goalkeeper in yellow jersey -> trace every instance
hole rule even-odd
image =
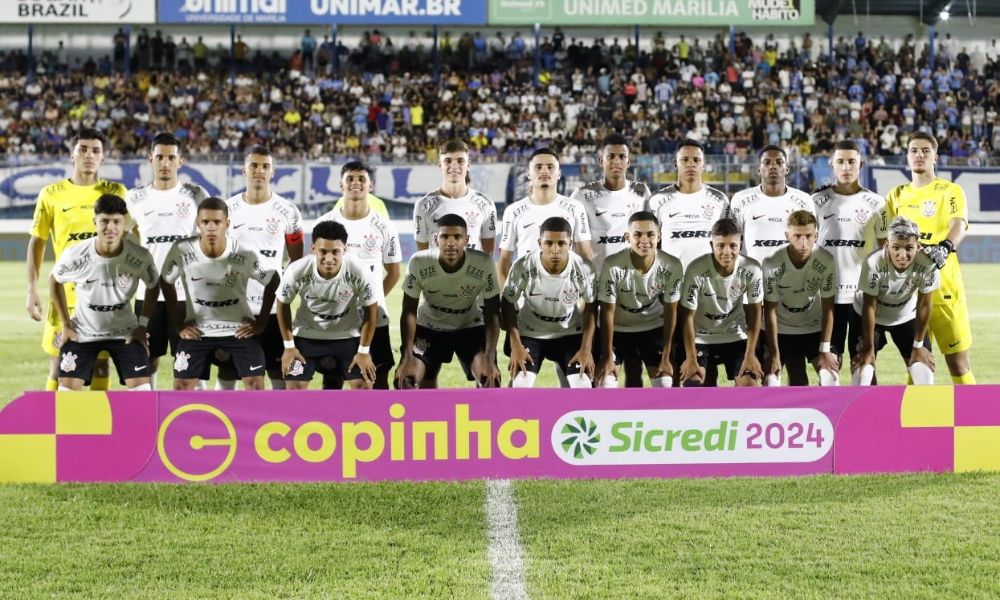
[[[969,357],[972,339],[967,302],[958,259],[957,249],[966,235],[968,224],[968,213],[965,193],[959,185],[935,176],[938,143],[934,137],[921,131],[912,135],[907,146],[907,160],[911,175],[911,183],[897,186],[886,196],[888,220],[901,215],[915,222],[919,226],[924,251],[936,264],[940,270],[940,287],[932,295],[933,308],[930,319],[930,331],[946,361],[954,383],[975,384]]]
[[[39,194],[34,213],[27,253],[27,267],[28,283],[26,309],[30,317],[38,322],[43,319],[41,302],[37,287],[46,241],[51,238],[55,257],[57,262],[67,248],[96,236],[93,205],[101,195],[110,194],[124,198],[127,190],[121,183],[98,179],[98,171],[104,159],[105,136],[95,129],[83,128],[73,139],[72,157],[74,169],[71,177],[45,187]],[[50,302],[43,332],[42,348],[51,358],[49,378],[47,389],[55,390],[57,385],[59,347],[61,343],[62,323]],[[91,389],[108,389],[108,369],[107,354],[103,353],[95,365]],[[72,285],[65,285],[66,301],[71,313],[75,307],[75,293]]]

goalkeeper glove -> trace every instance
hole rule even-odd
[[[924,246],[923,250],[926,255],[934,261],[939,270],[944,267],[949,256],[954,250],[954,244],[950,241],[946,239],[935,245]]]

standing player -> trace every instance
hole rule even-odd
[[[302,257],[304,236],[299,209],[291,202],[271,190],[270,183],[274,173],[273,156],[269,149],[262,146],[252,146],[245,155],[243,174],[246,180],[246,191],[227,200],[231,224],[229,236],[244,243],[243,247],[252,248],[258,251],[262,269],[281,273],[285,252],[292,262]],[[272,389],[283,389],[283,375],[281,371],[282,340],[275,313],[276,308],[272,307],[266,328],[261,332],[259,342],[265,354],[265,370],[272,381]],[[251,279],[247,289],[247,299],[252,313],[257,314],[262,305],[264,286]],[[221,368],[218,379],[222,389],[233,389],[235,385],[231,368]]]
[[[920,230],[924,250],[940,269],[940,286],[934,293],[930,324],[930,331],[944,356],[953,381],[958,384],[975,384],[969,357],[972,340],[966,296],[957,253],[958,248],[967,233],[968,215],[965,193],[959,185],[936,177],[937,141],[933,136],[920,132],[912,134],[907,147],[907,160],[911,173],[911,183],[895,187],[886,197],[888,217],[903,216],[915,222]]]
[[[347,252],[358,258],[381,283],[374,290],[378,308],[377,323],[371,346],[371,358],[377,369],[374,389],[388,389],[389,372],[395,363],[390,340],[389,321],[386,298],[400,278],[401,252],[397,231],[391,222],[369,206],[368,202],[372,185],[372,168],[361,161],[351,161],[342,166],[340,183],[343,194],[343,204],[318,218],[318,222],[330,220],[338,222],[345,227],[347,233],[346,244]],[[324,374],[324,388],[331,389],[342,387],[342,381],[334,374]]]
[[[876,354],[887,344],[886,333],[890,335],[906,365],[913,382],[919,384],[933,384],[934,362],[927,334],[932,317],[933,295],[940,285],[940,276],[933,259],[920,250],[920,231],[914,222],[903,217],[895,217],[889,225],[887,245],[869,255],[863,264],[852,319],[852,342],[859,348],[852,365],[852,385],[870,385],[875,374]]]
[[[99,353],[108,352],[114,362],[122,384],[133,390],[151,390],[149,360],[146,341],[146,326],[160,290],[156,286],[159,277],[152,254],[138,244],[125,238],[128,216],[125,200],[115,195],[103,195],[95,202],[93,219],[98,235],[76,245],[64,253],[53,269],[49,280],[54,306],[63,324],[59,366],[59,389],[78,390],[90,382],[94,364]],[[129,307],[140,281],[145,282],[147,306],[139,319]],[[69,282],[75,284],[78,302],[76,311],[70,316],[64,288]]]
[[[537,248],[540,224],[553,215],[567,220],[573,228],[573,240],[576,253],[588,260],[592,259],[591,237],[585,209],[581,203],[557,193],[557,185],[560,177],[559,158],[551,149],[544,148],[533,151],[529,159],[529,193],[525,198],[507,206],[503,213],[499,260],[497,267],[501,280],[505,280],[515,257],[522,256]]]
[[[439,164],[442,176],[441,186],[417,201],[413,212],[414,234],[417,250],[428,249],[434,238],[437,220],[445,214],[454,214],[463,218],[469,227],[469,248],[481,250],[492,257],[494,251],[497,216],[495,204],[483,193],[469,187],[469,150],[466,142],[453,138],[441,145]]]
[[[841,365],[845,348],[852,358],[857,350],[852,346],[844,348],[848,335],[848,325],[854,312],[853,306],[862,264],[867,256],[885,241],[887,226],[885,199],[860,185],[859,178],[863,162],[859,148],[852,140],[837,142],[830,160],[835,177],[834,185],[821,190],[812,196],[816,208],[819,227],[819,245],[834,256],[837,274],[833,332],[830,339],[832,351],[837,357],[837,366]]]
[[[820,385],[837,385],[838,366],[836,355],[832,352],[830,338],[833,329],[834,303],[836,293],[837,267],[833,254],[816,245],[818,230],[816,217],[808,211],[796,211],[789,215],[786,232],[788,245],[779,249],[765,259],[763,265],[765,338],[768,348],[769,364],[763,365],[768,385],[779,385],[781,366],[787,367],[790,386],[807,386],[806,359],[813,365],[820,377]]]
[[[178,179],[178,171],[183,163],[182,143],[170,133],[159,133],[153,139],[148,157],[153,173],[153,180],[149,184],[129,190],[125,199],[130,216],[137,226],[141,243],[153,255],[159,272],[172,243],[196,234],[195,219],[199,202],[208,197],[208,193],[197,184],[181,183]],[[150,379],[155,390],[159,359],[166,354],[168,342],[173,355],[178,342],[177,333],[182,324],[169,322],[164,301],[156,301],[147,329],[149,333]],[[185,301],[183,286],[176,286],[178,301]],[[143,313],[143,300],[137,300],[135,308],[136,315]],[[141,282],[137,294],[144,294],[145,287]]]
[[[174,322],[183,323],[174,364],[174,388],[178,390],[192,390],[218,350],[230,354],[238,375],[247,390],[260,390],[264,388],[265,356],[257,338],[267,325],[279,280],[275,270],[266,266],[256,249],[246,247],[238,240],[225,236],[230,225],[227,203],[220,198],[210,197],[199,203],[196,220],[199,236],[175,242],[165,259],[160,281],[167,308]],[[265,288],[261,305],[257,313],[251,310],[247,292],[248,283],[252,278]],[[181,318],[174,287],[178,279],[183,283],[186,299],[185,321]]]
[[[121,184],[98,178],[98,171],[104,159],[105,135],[94,129],[84,128],[74,137],[72,155],[74,168],[72,177],[41,189],[37,201],[27,251],[27,312],[34,321],[42,321],[41,302],[37,287],[40,267],[43,260],[46,241],[51,237],[55,259],[59,260],[66,249],[96,235],[93,214],[94,202],[102,195],[108,194],[124,197],[127,189]],[[42,338],[42,348],[51,358],[46,390],[56,390],[59,371],[59,351],[62,323],[50,300]],[[108,368],[107,357],[96,360],[91,390],[108,390]],[[72,285],[66,285],[67,308],[71,314],[75,307],[75,291]]]
[[[591,264],[571,250],[572,226],[562,217],[550,217],[541,224],[538,251],[522,256],[514,262],[504,288],[500,305],[509,345],[511,387],[532,387],[542,363],[547,359],[558,364],[567,377],[568,387],[591,388],[594,371],[592,348],[596,316],[595,277]],[[582,312],[580,302],[586,305]]]
[[[705,380],[706,368],[711,365],[724,365],[730,379],[735,381],[737,386],[755,386],[763,374],[755,349],[759,335],[763,294],[761,269],[756,260],[741,254],[741,235],[737,222],[725,217],[714,224],[711,233],[711,252],[693,261],[685,273],[680,304],[685,309],[680,320],[684,328],[685,356],[681,376],[684,386],[701,386]],[[744,296],[749,304],[744,310]]]
[[[436,247],[415,253],[410,260],[405,285],[401,321],[402,356],[396,375],[398,388],[437,388],[437,378],[442,364],[451,361],[453,354],[457,355],[470,381],[476,381],[478,387],[496,387],[500,385],[500,375],[496,362],[496,346],[500,325],[497,277],[494,264],[490,257],[477,250],[467,249],[468,237],[464,220],[456,215],[444,215],[438,221]]]
[[[659,249],[660,225],[651,212],[639,211],[630,216],[626,236],[630,247],[610,256],[605,262],[598,283],[598,297],[600,304],[601,359],[597,373],[598,381],[606,387],[617,387],[618,371],[615,361],[623,361],[633,357],[645,364],[652,387],[671,387],[673,372],[671,361],[672,339],[676,321],[676,311],[683,274],[679,260]],[[641,377],[634,381],[625,382],[631,387],[641,387]]]
[[[285,376],[287,389],[307,389],[315,371],[336,371],[340,380],[349,380],[353,389],[370,388],[375,381],[376,367],[371,355],[371,347],[378,315],[377,289],[379,284],[370,269],[358,257],[345,253],[348,232],[343,225],[334,221],[319,221],[313,230],[311,254],[289,264],[282,276],[277,299],[277,314],[283,340],[282,370]],[[298,295],[302,297],[293,321],[290,304]]]

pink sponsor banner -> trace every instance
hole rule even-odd
[[[193,482],[443,480],[494,478],[582,478],[776,476],[845,472],[953,471],[956,459],[954,425],[984,426],[1000,423],[987,385],[957,393],[949,386],[936,387],[578,390],[559,389],[433,390],[406,392],[187,392],[82,394],[34,392],[21,397],[0,412],[0,480]],[[5,470],[5,451],[39,455]],[[55,473],[31,479],[30,471],[37,466],[39,473]]]

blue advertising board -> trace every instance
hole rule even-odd
[[[437,24],[444,25],[484,25],[487,19],[486,0],[158,0],[158,23],[292,24],[309,25],[334,24],[383,25]]]

